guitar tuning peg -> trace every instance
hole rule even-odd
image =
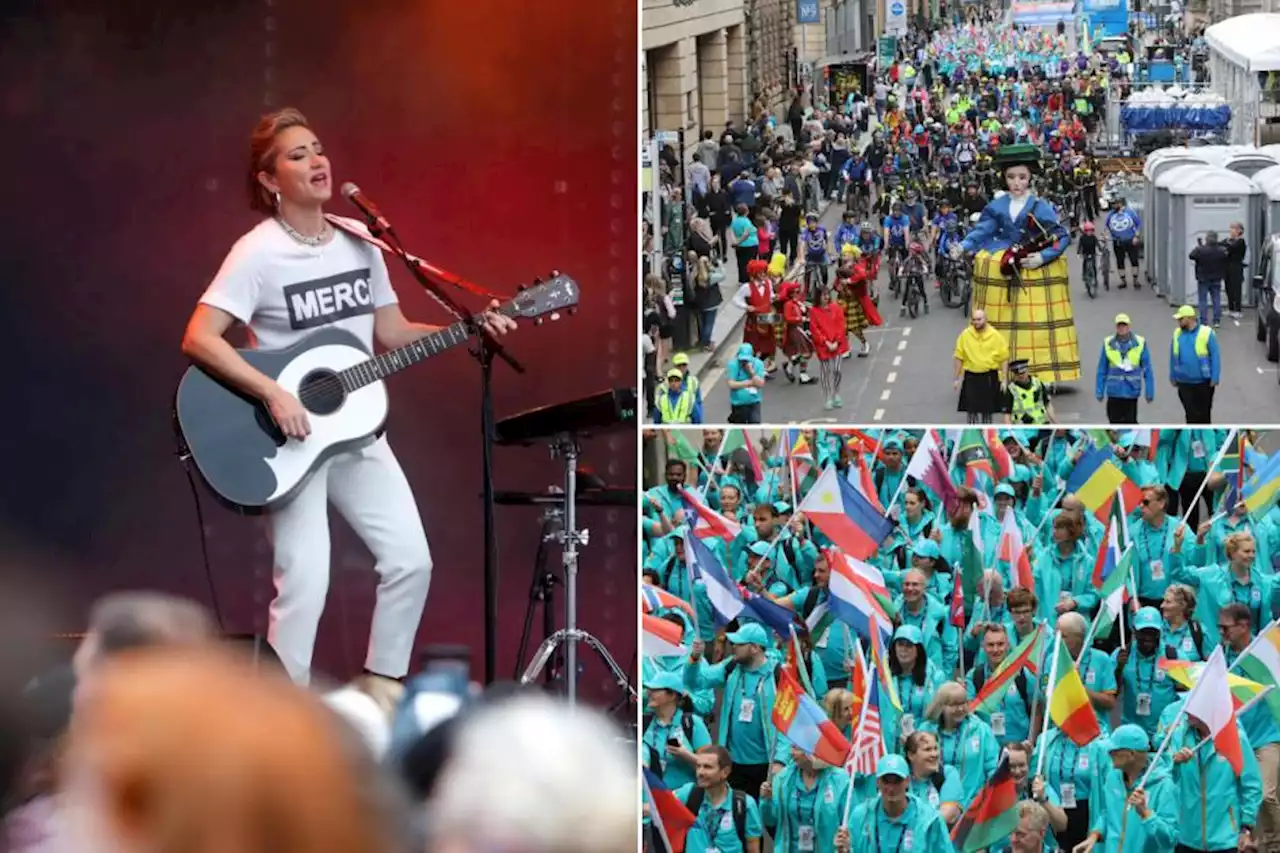
[[[552,321],[556,321],[560,319],[560,312],[552,312],[549,316]]]
[[[543,325],[544,321],[543,317],[538,317],[533,320],[535,326],[539,326]]]
[[[577,312],[577,308],[575,307],[571,307],[567,309],[570,316],[575,316]]]
[[[555,278],[560,276],[560,271],[553,269],[550,273],[550,278]]]

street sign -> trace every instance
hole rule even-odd
[[[908,28],[907,11],[904,0],[886,0],[885,32],[892,34],[905,34]]]
[[[877,53],[878,61],[878,69],[887,69],[894,61],[896,57],[897,37],[893,35],[884,35],[879,37]]]
[[[796,0],[796,22],[802,24],[811,24],[820,22],[820,13],[818,0]]]
[[[669,131],[659,130],[654,132],[654,138],[659,145],[666,144],[671,144],[675,145],[679,143],[679,133],[676,131]]]

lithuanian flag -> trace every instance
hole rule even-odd
[[[1101,735],[1100,724],[1075,665],[1059,634],[1056,641],[1057,651],[1051,671],[1049,709],[1050,717],[1060,730],[1078,746],[1085,746]]]

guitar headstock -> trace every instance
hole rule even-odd
[[[540,324],[547,315],[551,315],[552,320],[558,319],[558,312],[565,310],[573,314],[579,301],[579,287],[571,277],[553,271],[547,280],[535,279],[531,285],[518,287],[519,294],[503,307],[503,312],[513,317],[534,320],[535,324]]]

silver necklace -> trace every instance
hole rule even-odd
[[[328,221],[324,221],[321,232],[315,236],[311,236],[303,235],[295,229],[281,217],[277,215],[276,220],[287,234],[296,241],[305,245],[314,246],[320,246],[325,244],[328,240],[332,232],[332,228]]]

